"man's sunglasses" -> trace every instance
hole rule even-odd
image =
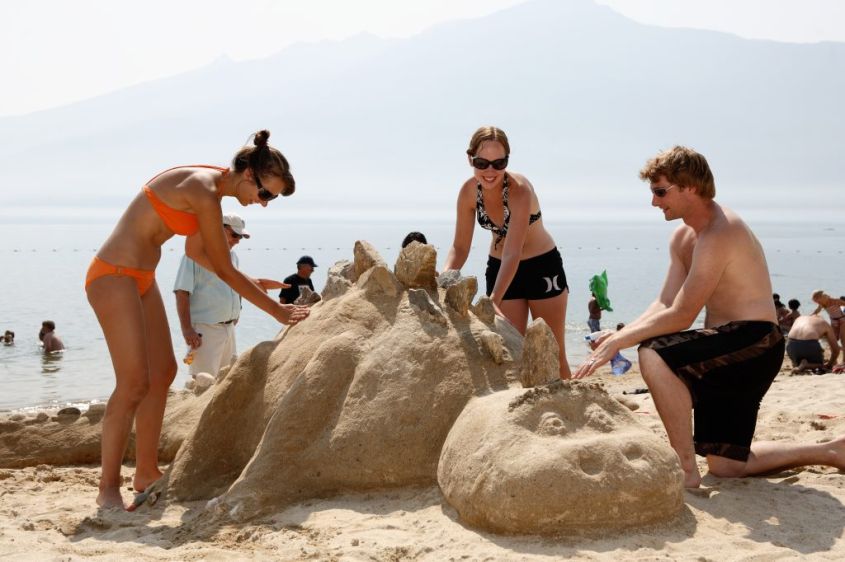
[[[676,186],[675,184],[665,187],[659,187],[651,188],[652,193],[659,198],[664,198],[668,191]]]
[[[232,228],[227,225],[223,225],[225,226],[225,230],[235,239],[239,240],[243,238],[244,238],[244,236],[235,232]]]
[[[265,188],[263,186],[257,173],[253,170],[254,181],[257,187],[259,199],[263,201],[270,201],[278,197],[278,194],[274,194]]]
[[[491,166],[496,170],[504,170],[508,164],[508,156],[491,161],[477,156],[471,159],[472,165],[475,169],[484,170]]]

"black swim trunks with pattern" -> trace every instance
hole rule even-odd
[[[763,321],[737,321],[713,328],[685,331],[647,339],[639,346],[655,350],[674,373],[683,381],[690,391],[694,410],[694,439],[696,453],[703,456],[714,455],[745,462],[749,455],[760,403],[782,366],[785,346],[784,338],[777,324]]]

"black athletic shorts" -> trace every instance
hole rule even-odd
[[[535,300],[553,298],[563,293],[568,287],[561,256],[558,250],[555,248],[544,254],[520,261],[515,275],[502,300],[524,299]],[[486,293],[489,297],[492,292],[502,263],[501,259],[489,256],[486,271]]]
[[[824,358],[823,350],[818,340],[805,340],[787,339],[786,351],[794,367],[797,367],[803,359],[812,364],[824,364]]]
[[[694,440],[696,453],[703,456],[715,455],[746,462],[749,455],[760,403],[783,363],[785,341],[778,324],[762,321],[736,321],[715,328],[686,331],[653,338],[644,341],[640,346],[655,350],[674,373],[686,384],[691,394],[694,411]]]

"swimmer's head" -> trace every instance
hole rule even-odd
[[[826,302],[830,297],[822,290],[816,290],[812,293],[811,297],[814,302],[819,303]]]
[[[253,146],[247,146],[239,150],[233,158],[232,167],[236,173],[242,173],[248,169],[259,177],[274,176],[281,178],[284,183],[284,187],[280,194],[287,197],[295,192],[295,181],[290,171],[290,166],[283,153],[267,144],[270,134],[269,130],[260,130],[253,135]]]

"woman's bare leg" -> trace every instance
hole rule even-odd
[[[543,318],[554,334],[559,346],[559,352],[560,370],[559,375],[561,379],[567,379],[571,378],[571,372],[566,355],[565,338],[565,322],[569,291],[567,289],[561,294],[550,299],[534,300],[527,301],[529,306],[532,318]]]
[[[517,329],[520,333],[524,335],[527,327],[528,317],[528,301],[523,299],[513,299],[509,300],[503,300],[499,306],[500,309],[505,316]]]
[[[124,276],[104,276],[92,282],[87,289],[88,300],[95,312],[104,334],[114,367],[116,382],[115,389],[108,401],[103,420],[101,450],[102,471],[97,502],[101,507],[125,507],[120,492],[122,481],[120,473],[123,458],[136,410],[149,389],[144,313],[134,280]]]
[[[177,369],[170,332],[162,298],[156,282],[141,298],[146,324],[147,359],[149,367],[149,391],[137,409],[135,420],[136,430],[136,470],[133,482],[134,489],[140,492],[163,475],[158,467],[158,448],[168,390],[175,377]]]

